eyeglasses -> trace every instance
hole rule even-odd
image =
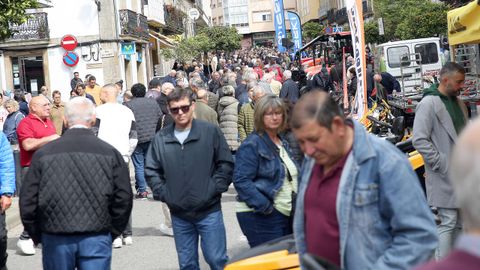
[[[191,105],[191,104],[187,105],[186,105],[178,107],[170,107],[169,109],[172,114],[178,114],[181,109],[182,113],[188,113],[190,109]]]

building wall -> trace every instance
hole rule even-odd
[[[249,17],[250,33],[255,33],[270,32],[274,31],[274,24],[273,17],[274,11],[273,0],[249,0]],[[295,0],[284,0],[284,9],[285,11],[289,10],[296,11],[297,8]],[[287,29],[290,29],[287,16],[286,19],[286,23]]]
[[[124,0],[102,1],[101,11],[98,11],[97,6],[93,0],[52,0],[49,4],[53,7],[35,10],[29,10],[29,12],[44,12],[48,14],[48,23],[50,38],[47,42],[41,42],[29,40],[0,44],[0,48],[6,46],[3,50],[3,56],[0,60],[0,88],[6,88],[13,89],[13,71],[12,58],[17,57],[43,57],[43,69],[45,85],[51,90],[61,90],[63,99],[67,100],[70,95],[70,81],[73,76],[73,72],[79,72],[82,79],[88,74],[94,75],[100,85],[111,83],[121,80],[125,80],[124,88],[129,88],[133,84],[139,82],[147,84],[146,50],[149,42],[133,38],[127,38],[136,43],[138,53],[142,56],[142,62],[137,61],[137,55],[132,55],[130,60],[125,60],[125,56],[121,54],[120,43],[125,38],[119,37],[120,27],[118,10],[127,8],[140,14],[142,9],[141,0]],[[67,34],[74,35],[77,39],[78,45],[74,52],[80,56],[79,63],[73,67],[69,67],[64,64],[62,59],[66,51],[60,47],[60,39]],[[31,89],[34,94],[36,89]]]
[[[297,8],[302,24],[312,20],[318,20],[321,5],[324,5],[330,1],[328,0],[298,0],[296,1],[297,5]]]

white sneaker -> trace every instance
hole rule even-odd
[[[24,239],[26,240],[19,239],[17,243],[17,247],[19,248],[20,252],[24,254],[25,255],[33,255],[35,254],[35,250],[33,240],[31,239]]]
[[[115,238],[112,244],[113,248],[121,248],[122,246],[122,241],[121,237],[116,237],[118,238]]]
[[[128,246],[133,244],[133,241],[132,236],[127,236],[123,238],[123,244]]]
[[[163,223],[161,223],[160,226],[159,230],[165,235],[169,236],[173,236],[174,234],[173,235],[173,230],[172,228],[167,226]]]

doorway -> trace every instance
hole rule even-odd
[[[12,67],[13,73],[14,89],[22,89],[30,93],[34,96],[38,95],[39,88],[46,84],[45,83],[44,73],[43,66],[43,56],[30,56],[26,57],[12,57]]]

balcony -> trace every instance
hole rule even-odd
[[[13,34],[6,42],[19,41],[49,41],[49,33],[48,20],[47,13],[42,12],[40,13],[34,13],[30,14],[30,18],[24,23],[19,25],[10,23],[9,27]]]
[[[143,15],[127,9],[119,10],[120,24],[120,36],[125,37],[135,38],[145,40],[149,40],[147,17]]]
[[[165,35],[176,34],[181,34],[185,31],[184,24],[184,19],[186,19],[186,17],[185,13],[171,5],[165,5],[164,8],[165,20],[166,24],[163,32],[164,32]]]
[[[373,16],[373,1],[371,0],[367,1],[362,1],[362,5],[363,13],[364,18],[367,17]]]
[[[164,1],[162,0],[148,0],[148,4],[144,6],[144,14],[147,18],[149,24],[156,27],[164,26],[165,24],[164,18],[165,20],[163,5],[164,7]]]
[[[339,25],[341,25],[348,22],[348,17],[346,8],[345,7],[339,10],[335,13],[335,18],[334,22],[338,24]]]

